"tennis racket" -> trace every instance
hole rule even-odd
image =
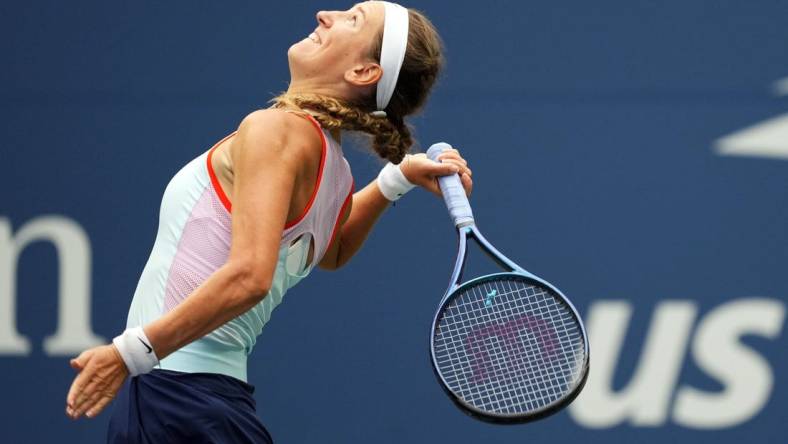
[[[450,283],[433,320],[430,341],[431,359],[436,376],[446,392],[461,410],[480,420],[498,423],[522,423],[542,418],[556,412],[567,405],[578,395],[585,383],[589,367],[589,345],[584,325],[572,303],[554,286],[523,269],[492,246],[476,227],[471,208],[458,175],[439,177],[439,185],[459,236],[459,249]],[[468,239],[473,239],[490,258],[506,271],[461,281],[466,260]],[[427,151],[427,156],[433,160],[450,145],[438,142]]]

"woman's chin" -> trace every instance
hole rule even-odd
[[[291,76],[291,80],[303,77],[306,73],[310,71],[312,63],[310,65],[308,55],[304,53],[304,51],[295,44],[288,51],[288,63]]]
[[[298,59],[303,59],[314,53],[315,48],[313,43],[307,39],[292,44],[288,50],[288,57],[291,61]]]
[[[297,43],[293,43],[288,49],[287,54],[288,52],[288,57],[292,57],[292,55],[300,50],[300,46],[301,42],[295,42]]]

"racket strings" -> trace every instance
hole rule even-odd
[[[502,414],[516,414],[532,412],[552,404],[574,389],[582,375],[582,369],[585,358],[585,346],[583,336],[572,310],[557,296],[544,287],[534,285],[526,280],[510,278],[503,280],[490,280],[468,287],[445,306],[434,333],[433,344],[435,350],[436,366],[451,390],[463,401],[483,411]]]

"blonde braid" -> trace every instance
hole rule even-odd
[[[410,129],[402,120],[396,122],[389,118],[373,117],[370,113],[353,104],[333,97],[315,94],[290,94],[284,93],[271,100],[275,108],[292,108],[313,111],[315,119],[326,129],[330,130],[335,129],[365,132],[373,137],[372,145],[374,150],[380,157],[388,160],[395,164],[400,162],[409,151],[413,141]]]

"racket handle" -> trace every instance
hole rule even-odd
[[[474,224],[474,220],[470,204],[466,195],[458,174],[443,176],[438,178],[439,185],[445,202],[456,227],[460,227]],[[434,161],[438,161],[437,157],[446,149],[452,148],[448,143],[440,142],[431,146],[427,151],[428,158]]]

